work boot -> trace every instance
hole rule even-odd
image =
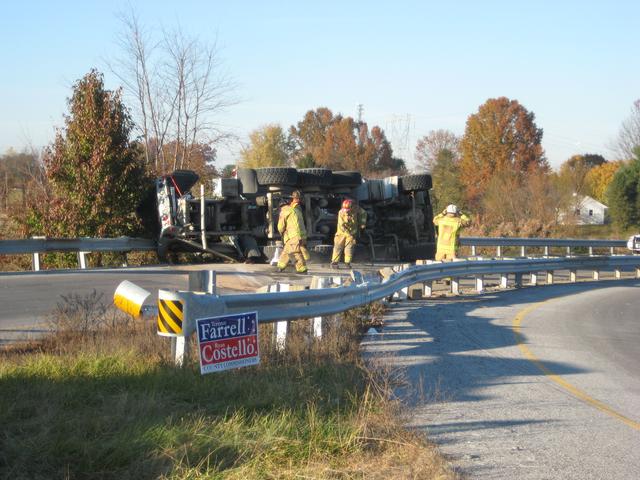
[[[284,272],[286,267],[282,268],[284,267],[276,266],[276,269],[277,273],[282,273]]]
[[[330,267],[332,269],[338,269],[339,267],[338,268],[338,263],[336,262],[331,262]]]
[[[350,263],[345,263],[345,265],[347,268],[348,269],[352,268],[351,267],[351,263],[349,262]]]
[[[297,273],[302,275],[306,275],[308,274],[308,270],[303,270],[305,271],[298,271]]]

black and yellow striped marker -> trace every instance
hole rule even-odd
[[[182,302],[177,300],[159,299],[158,302],[158,335],[183,335],[183,306]]]

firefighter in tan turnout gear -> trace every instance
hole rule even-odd
[[[292,255],[294,259],[297,273],[307,273],[307,269],[306,262],[309,258],[309,254],[306,248],[306,240],[307,236],[303,214],[300,205],[301,195],[299,191],[292,192],[292,200],[290,204],[282,206],[280,210],[278,225],[278,230],[283,239],[284,245],[283,251],[277,264],[278,271],[282,272],[287,266]]]
[[[334,239],[334,245],[331,263],[331,268],[336,268],[344,250],[344,262],[348,268],[350,267],[356,243],[356,237],[359,230],[363,230],[366,226],[367,215],[365,211],[358,206],[350,199],[344,199],[342,207],[338,214],[338,220],[336,233]]]
[[[435,260],[455,259],[459,235],[461,228],[469,225],[470,221],[469,217],[463,213],[459,211],[456,205],[451,204],[441,213],[434,218],[433,222],[438,228],[437,248]]]

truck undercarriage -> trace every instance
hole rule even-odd
[[[293,189],[302,192],[302,206],[306,225],[308,249],[322,261],[331,253],[337,220],[337,214],[344,198],[352,198],[367,212],[367,227],[359,239],[355,257],[361,260],[409,260],[433,258],[435,252],[433,217],[428,191],[431,187],[431,177],[427,174],[388,177],[383,179],[363,179],[358,171],[333,171],[322,168],[298,169],[283,167],[271,167],[255,169],[238,169],[237,178],[219,178],[214,180],[212,188],[213,195],[205,198],[203,186],[197,198],[191,191],[198,181],[198,175],[191,171],[180,170],[156,180],[154,195],[157,224],[150,223],[158,239],[159,253],[162,258],[170,251],[208,252],[225,260],[261,260],[271,257],[281,239],[277,229],[279,207],[289,201]]]

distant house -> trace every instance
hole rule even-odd
[[[560,220],[564,223],[574,223],[580,225],[601,225],[608,222],[608,207],[600,202],[588,196],[574,196],[574,201],[572,214],[560,214]]]

